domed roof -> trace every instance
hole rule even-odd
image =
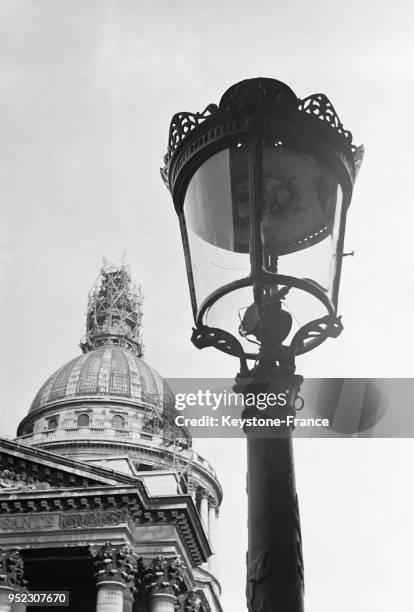
[[[174,406],[174,395],[159,373],[152,368],[130,350],[126,348],[108,346],[95,349],[80,355],[57,370],[43,385],[37,394],[30,408],[29,413],[37,412],[50,404],[82,399],[115,398],[142,406],[157,406],[167,408],[169,412]]]

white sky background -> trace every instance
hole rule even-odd
[[[3,295],[0,320],[2,371],[1,394],[2,432],[13,434],[41,383],[58,367],[78,353],[77,342],[83,332],[87,292],[96,277],[103,255],[115,261],[125,252],[146,295],[144,337],[147,361],[168,377],[231,377],[238,363],[212,350],[197,351],[189,341],[192,323],[178,225],[170,197],[159,176],[171,115],[179,110],[202,111],[209,102],[218,102],[226,87],[246,77],[267,76],[286,81],[300,98],[319,91],[328,94],[344,124],[367,149],[349,215],[346,250],[355,249],[357,257],[345,259],[341,292],[341,310],[345,327],[342,336],[299,360],[298,371],[306,376],[411,376],[411,315],[414,298],[412,243],[412,175],[414,47],[412,2],[404,1],[292,2],[242,1],[112,1],[2,0],[0,4],[0,123],[1,261]],[[296,468],[303,526],[307,612],[387,612],[406,608],[414,598],[412,575],[412,442],[408,440],[313,440],[296,443]],[[222,507],[220,559],[225,612],[244,610],[244,561],[246,545],[245,455],[242,441],[207,441],[200,445],[220,475],[226,496]]]

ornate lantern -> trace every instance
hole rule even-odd
[[[327,97],[319,93],[300,101],[288,86],[274,79],[257,78],[242,81],[226,90],[218,106],[211,104],[201,113],[177,113],[171,121],[168,149],[161,175],[171,193],[180,222],[195,324],[193,343],[199,348],[211,346],[245,360],[281,360],[288,353],[293,357],[317,347],[329,336],[337,336],[342,328],[337,311],[347,209],[350,204],[355,177],[362,159],[363,149],[353,146],[351,133],[344,129]]]
[[[250,612],[303,612],[303,571],[299,514],[295,487],[290,425],[286,415],[294,413],[302,377],[295,374],[295,357],[318,346],[328,337],[338,336],[342,328],[337,312],[347,210],[351,200],[355,178],[362,159],[363,149],[353,146],[351,133],[345,130],[326,96],[318,93],[300,101],[288,86],[274,79],[258,78],[240,82],[226,91],[218,106],[211,104],[201,113],[177,113],[171,121],[169,144],[162,176],[171,193],[180,222],[195,324],[192,341],[199,348],[213,346],[240,359],[241,367],[235,389],[242,392],[283,391],[289,394],[285,409],[267,407],[261,416],[279,417],[282,427],[246,426],[248,470],[247,478],[248,508],[247,603]],[[243,416],[256,417],[259,409],[244,409]],[[254,367],[249,371],[246,360],[254,360]]]

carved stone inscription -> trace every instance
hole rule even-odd
[[[28,531],[49,530],[58,529],[59,520],[59,514],[52,514],[36,515],[32,514],[30,515],[19,515],[3,517],[0,517],[0,532],[4,532],[11,531],[15,532],[24,531]]]
[[[4,517],[0,517],[0,532],[11,532],[67,529],[74,529],[78,528],[85,529],[93,527],[114,526],[127,523],[127,515],[125,510],[116,510],[69,513],[57,513],[18,515]]]
[[[84,528],[110,526],[114,526],[125,523],[127,522],[126,511],[116,509],[115,510],[83,512],[62,514],[60,516],[59,527],[62,529]]]

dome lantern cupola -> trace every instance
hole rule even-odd
[[[142,305],[143,299],[141,287],[132,282],[129,267],[122,261],[119,265],[114,265],[104,259],[100,273],[88,296],[88,301],[86,327],[86,334],[80,345],[84,353],[100,347],[111,346],[116,346],[128,349],[140,358],[143,354],[141,336]]]

